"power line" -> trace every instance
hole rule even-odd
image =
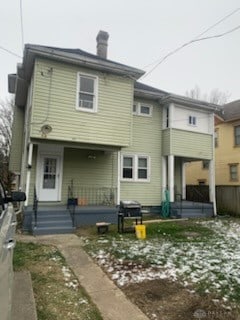
[[[22,50],[24,50],[24,36],[23,21],[23,15],[22,4],[22,0],[20,0],[20,12],[21,26],[21,34],[22,46]]]
[[[0,45],[0,49],[6,52],[19,58],[21,58],[23,57],[19,55],[10,50],[5,48],[1,46]]]
[[[159,59],[155,61],[155,62],[148,65],[145,68],[154,64],[157,63],[154,67],[143,76],[142,79],[149,75],[151,73],[161,64],[170,56],[174,54],[185,47],[195,42],[206,40],[214,38],[218,38],[228,34],[235,31],[240,28],[240,25],[222,34],[211,36],[209,37],[199,38],[203,35],[228,18],[240,10],[240,8],[237,8],[232,12],[224,17],[214,24],[209,27],[204,31],[195,37],[191,40],[185,43],[179,47],[170,52],[166,55],[159,61]]]
[[[227,15],[222,18],[214,24],[209,27],[204,31],[194,38],[194,39],[198,39],[199,38],[206,33],[212,29],[216,26],[218,25],[227,19],[234,14],[240,10],[240,8],[235,9],[234,11]]]

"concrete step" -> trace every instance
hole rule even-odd
[[[38,227],[33,228],[33,235],[39,235],[56,234],[69,234],[74,232],[75,228],[71,226],[67,227],[61,226],[63,227],[55,226],[46,227],[38,226],[40,227],[36,226]]]
[[[72,233],[75,228],[73,228],[72,223],[72,219],[69,212],[64,207],[58,208],[53,208],[49,207],[43,208],[41,207],[37,213],[37,225],[32,227],[33,233],[34,235],[55,234],[59,234]]]
[[[37,223],[37,227],[65,227],[65,226],[67,227],[71,227],[72,225],[72,220],[59,221],[55,220],[56,221],[38,221]]]

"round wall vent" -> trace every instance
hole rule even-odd
[[[48,134],[52,131],[52,127],[49,125],[43,125],[41,128],[41,132],[44,134]]]

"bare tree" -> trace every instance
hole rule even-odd
[[[222,92],[218,89],[213,89],[209,92],[211,93],[205,93],[203,94],[200,89],[199,86],[196,85],[194,88],[188,91],[186,91],[186,96],[187,96],[194,99],[207,101],[208,102],[220,105],[223,105],[227,103],[229,98],[230,98],[230,94],[226,92]]]
[[[12,134],[13,112],[13,101],[9,100],[5,100],[7,101],[0,101],[0,177],[3,182],[3,183],[8,190],[12,179],[12,175],[8,168],[9,160],[9,156],[11,141]]]

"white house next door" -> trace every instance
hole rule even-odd
[[[61,158],[60,156],[46,155],[42,155],[40,156],[39,177],[39,194],[38,196],[40,201],[56,201],[60,200],[59,198],[60,178]]]

